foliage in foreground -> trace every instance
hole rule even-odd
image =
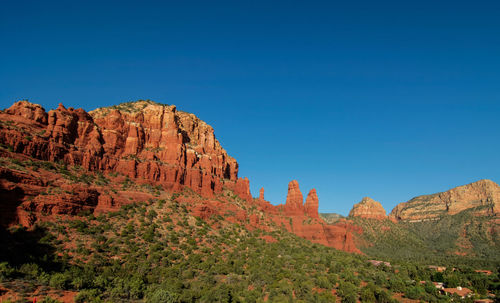
[[[22,280],[56,289],[78,291],[75,302],[263,302],[266,298],[270,302],[332,302],[338,295],[343,302],[394,302],[393,293],[404,293],[405,297],[432,302],[448,302],[450,298],[439,294],[430,281],[442,281],[468,287],[483,295],[489,290],[498,292],[499,283],[496,273],[489,277],[476,273],[469,267],[438,274],[430,270],[424,265],[402,263],[395,267],[374,267],[365,256],[349,254],[309,242],[277,228],[273,231],[249,230],[237,224],[229,224],[218,216],[206,221],[191,216],[184,206],[176,201],[175,196],[170,201],[158,200],[124,206],[121,210],[96,217],[90,214],[68,221],[46,222],[31,232],[23,229],[2,230],[2,243],[9,243],[0,256],[0,279],[4,284]],[[271,244],[263,240],[264,235],[280,240]],[[427,281],[423,285],[418,281]]]

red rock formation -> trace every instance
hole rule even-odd
[[[317,195],[315,189],[312,189],[307,196],[306,203],[304,204],[303,196],[300,190],[298,182],[294,180],[289,183],[287,196],[286,203],[283,207],[284,212],[286,216],[307,216],[319,219],[318,209],[319,203]]]
[[[28,170],[25,172],[10,168],[0,167],[0,224],[5,225],[10,225],[21,224],[27,227],[31,226],[38,220],[50,219],[50,215],[75,215],[85,210],[92,212],[98,212],[116,210],[122,205],[130,203],[130,199],[123,199],[118,202],[114,201],[113,197],[103,193],[101,188],[97,188],[79,183],[71,184],[57,172],[49,172],[45,170],[32,171]],[[142,200],[146,200],[152,196],[150,195]]]
[[[224,184],[227,187],[233,190],[233,192],[242,198],[248,201],[252,201],[252,198],[249,185],[249,179],[245,177],[246,178],[239,178],[235,181],[237,182],[229,181],[225,181]]]
[[[319,202],[316,191],[315,189],[312,189],[309,193],[306,199],[304,206],[306,214],[310,217],[319,219],[319,215],[318,210],[319,206]]]
[[[310,191],[305,204],[297,181],[290,182],[285,205],[274,206],[264,200],[264,190],[261,188],[259,199],[252,199],[248,179],[238,178],[238,164],[221,146],[215,138],[213,129],[194,115],[177,111],[175,106],[168,106],[146,101],[123,104],[110,108],[101,108],[88,113],[81,109],[66,108],[62,105],[46,113],[41,106],[22,101],[0,113],[0,142],[14,151],[6,156],[18,155],[26,158],[55,162],[63,162],[70,166],[78,165],[91,172],[120,173],[139,183],[158,185],[168,191],[177,191],[187,186],[203,196],[198,200],[190,196],[179,198],[182,203],[186,203],[192,214],[207,219],[214,215],[222,215],[227,222],[237,222],[255,228],[270,229],[269,220],[274,221],[299,236],[317,243],[357,253],[351,234],[358,231],[345,222],[333,225],[326,224],[318,216],[318,200],[315,189]],[[22,224],[29,227],[37,220],[42,220],[56,214],[74,215],[83,210],[98,212],[114,210],[131,201],[147,201],[154,196],[143,192],[123,191],[95,186],[84,186],[70,183],[57,172],[50,173],[46,171],[25,173],[16,170],[0,168],[0,219],[2,224]],[[212,198],[213,194],[222,193],[223,188],[228,188],[255,207],[252,211],[239,207],[234,203],[225,203],[222,197]],[[117,180],[114,186],[122,181]]]
[[[265,201],[264,194],[264,188],[262,187],[259,192],[259,200],[264,201]]]
[[[36,122],[43,124],[47,124],[47,118],[48,116],[44,108],[37,104],[33,104],[26,101],[19,101],[11,107],[5,111],[8,114],[13,115],[17,115]]]
[[[206,197],[222,191],[223,185],[232,188],[246,200],[251,200],[248,180],[238,179],[238,165],[235,159],[231,158],[215,138],[213,129],[194,115],[177,111],[175,106],[169,106],[146,101],[123,104],[113,108],[101,108],[88,113],[81,109],[65,108],[61,103],[56,110],[52,110],[47,114],[41,106],[21,100],[0,114],[1,121],[13,121],[17,126],[2,125],[0,129],[0,141],[13,147],[16,152],[25,154],[41,160],[54,161],[63,161],[71,165],[79,165],[89,170],[100,170],[120,173],[159,184],[170,190],[178,190],[186,185]],[[21,126],[25,131],[18,131]],[[27,131],[33,136],[26,136]]]
[[[354,239],[354,233],[363,233],[360,227],[353,225],[344,220],[339,221],[334,224],[326,224],[324,221],[305,216],[282,217],[276,216],[272,218],[276,225],[281,226],[285,226],[286,229],[300,237],[308,240],[312,242],[320,244],[349,252],[360,253],[360,250],[355,246]]]
[[[298,182],[294,180],[289,183],[288,187],[288,191],[286,200],[286,204],[284,206],[284,211],[287,216],[300,216],[305,214],[303,203],[303,196],[300,190]]]
[[[24,201],[35,197],[44,191],[47,184],[45,180],[24,172],[10,170],[2,167],[0,170],[0,223],[5,225],[23,223],[27,226],[31,225],[32,219],[28,217],[22,210],[21,205]]]
[[[283,210],[283,217],[279,216],[273,217],[273,221],[279,226],[284,226],[291,232],[310,241],[350,252],[360,253],[354,243],[353,233],[362,233],[361,229],[350,224],[344,220],[333,224],[326,224],[319,216],[318,211],[319,201],[315,189],[311,190],[308,195],[305,204],[303,204],[303,197],[297,181],[294,180],[289,183],[286,204],[275,206],[274,208]],[[268,211],[267,213],[280,213],[278,212],[272,212]]]
[[[60,186],[61,192],[50,194],[52,195],[37,195],[34,199],[23,204],[23,210],[28,212],[39,213],[47,215],[58,214],[76,215],[84,210],[88,210],[92,212],[97,207],[99,199],[100,193],[95,189],[80,185],[68,185],[66,184],[61,187]]]
[[[372,219],[383,220],[387,218],[385,210],[380,203],[368,197],[364,197],[360,202],[354,205],[349,214],[349,217],[356,217]]]

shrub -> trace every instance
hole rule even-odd
[[[15,270],[9,266],[10,265],[6,262],[1,262],[0,265],[0,281],[10,277],[14,274]]]
[[[376,300],[375,293],[375,289],[372,285],[368,285],[362,289],[360,293],[360,298],[361,302],[375,302]]]
[[[406,286],[404,282],[398,277],[393,277],[388,281],[389,285],[389,289],[392,291],[397,292],[402,292],[405,290]]]
[[[49,285],[52,287],[59,289],[66,289],[69,281],[65,274],[61,273],[56,273],[50,278]]]
[[[75,303],[95,302],[100,302],[100,294],[98,290],[96,289],[86,289],[81,291],[76,295],[74,299]]]
[[[25,275],[30,279],[36,279],[39,274],[40,270],[39,266],[37,264],[31,263],[26,263],[28,264],[24,264],[20,267],[19,272],[23,273]]]
[[[146,302],[149,303],[169,303],[178,302],[178,295],[163,289],[157,289],[150,291],[148,291],[148,293],[146,297]]]
[[[341,302],[356,302],[357,297],[356,295],[358,290],[356,286],[350,282],[346,282],[344,281],[339,283],[338,292],[339,295],[343,298]]]
[[[412,286],[414,287],[409,287],[405,292],[405,297],[409,298],[410,299],[420,299],[420,297],[424,294],[424,290],[422,287],[416,286]]]
[[[46,297],[41,301],[39,302],[42,303],[61,303],[61,301],[54,299],[50,297]]]

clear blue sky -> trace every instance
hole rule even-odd
[[[276,204],[284,202],[289,180],[297,179],[305,196],[313,186],[319,191],[320,211],[347,214],[352,205],[366,195],[381,202],[388,212],[396,204],[417,195],[436,192],[484,178],[500,181],[500,1],[103,1],[2,1],[0,12],[0,108],[9,107],[14,101],[26,98],[51,110],[59,103],[88,110],[132,100],[147,99],[177,105],[179,109],[194,113],[214,127],[218,138],[229,153],[240,162],[240,176],[249,176],[253,195],[264,185],[267,199]]]

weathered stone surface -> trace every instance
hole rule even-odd
[[[39,123],[43,124],[47,124],[47,120],[48,116],[44,108],[37,104],[33,104],[27,101],[18,101],[11,107],[5,111],[8,114],[13,115],[17,115],[29,120]]]
[[[429,195],[425,195],[416,197],[407,202],[398,204],[391,212],[389,216],[396,220],[409,220],[413,221],[430,220],[434,219],[444,214],[448,214],[453,215],[465,210],[472,209],[474,213],[482,215],[490,215],[499,216],[500,210],[500,186],[491,180],[481,180],[476,182],[454,188],[445,192]]]
[[[0,141],[12,147],[15,151],[41,160],[54,161],[63,161],[70,165],[79,165],[89,170],[98,170],[121,173],[133,178],[143,179],[160,184],[169,190],[178,190],[186,186],[205,196],[209,196],[221,192],[224,185],[232,188],[246,200],[251,200],[248,180],[238,179],[238,165],[235,159],[229,156],[216,139],[212,128],[194,115],[177,111],[175,106],[163,105],[149,101],[143,101],[123,104],[113,108],[101,108],[88,113],[81,109],[65,108],[61,103],[57,109],[45,113],[43,107],[22,100],[0,114],[1,121],[12,121],[17,127],[0,127]],[[23,127],[25,131],[18,131],[19,127]],[[26,131],[33,135],[26,136]]]
[[[354,205],[349,214],[349,217],[356,217],[372,219],[382,220],[387,218],[386,212],[380,203],[368,197],[364,197],[360,202]]]
[[[29,214],[22,212],[21,204],[28,199],[36,196],[43,192],[47,183],[42,179],[24,172],[10,170],[2,167],[0,170],[0,224],[7,225],[12,224],[16,224],[24,222],[26,226],[29,226],[32,219],[27,216]]]
[[[302,215],[302,216],[285,217],[277,216],[272,217],[272,220],[279,226],[285,226],[286,229],[300,237],[308,240],[312,242],[320,244],[349,252],[360,253],[360,250],[355,246],[354,237],[355,233],[362,234],[362,229],[344,220],[340,220],[334,224],[326,224],[323,220],[311,218],[311,217]]]
[[[40,213],[46,215],[59,214],[76,215],[82,211],[88,210],[92,213],[98,204],[100,193],[95,189],[80,185],[66,185],[66,184],[60,187],[60,192],[49,195],[37,195],[34,199],[23,204],[23,210],[34,213]]]
[[[148,101],[135,102],[108,108],[101,108],[88,113],[81,109],[65,108],[61,103],[58,108],[47,113],[41,106],[20,100],[7,110],[0,112],[0,142],[10,150],[0,149],[8,157],[17,156],[51,162],[65,163],[69,167],[79,166],[90,173],[104,172],[119,176],[110,187],[93,185],[72,184],[58,172],[43,170],[26,173],[13,169],[0,168],[0,224],[22,224],[29,227],[39,220],[50,220],[52,215],[75,215],[82,211],[101,212],[116,210],[122,205],[136,201],[147,201],[152,198],[151,194],[129,190],[120,190],[119,186],[127,177],[134,182],[160,186],[168,192],[180,191],[186,186],[202,196],[180,196],[179,201],[186,204],[193,215],[206,219],[216,215],[223,216],[228,223],[246,224],[248,228],[259,228],[268,231],[271,220],[303,238],[325,245],[353,252],[359,252],[354,245],[352,233],[361,231],[344,221],[330,226],[318,217],[319,201],[315,190],[310,191],[305,204],[297,181],[290,182],[285,205],[274,206],[263,198],[265,190],[261,189],[259,199],[252,199],[248,178],[238,178],[238,164],[221,146],[215,138],[213,129],[194,115],[178,111],[175,106],[163,105]],[[224,200],[222,193],[224,188],[230,189],[254,208],[243,208]]]
[[[300,190],[298,182],[296,180],[293,180],[289,183],[288,188],[286,202],[284,206],[285,214],[288,216],[300,216],[305,214],[303,203],[304,203],[303,196]]]
[[[319,206],[319,202],[316,191],[315,189],[312,189],[309,193],[306,199],[306,201],[304,205],[305,211],[306,214],[310,217],[319,219],[319,215],[318,210]]]
[[[277,216],[273,217],[273,221],[279,226],[284,226],[291,232],[310,241],[350,252],[360,252],[355,246],[353,233],[362,233],[361,228],[355,226],[343,220],[332,224],[326,224],[319,216],[318,210],[319,202],[315,188],[311,190],[308,195],[305,204],[303,204],[303,197],[298,182],[294,180],[289,183],[286,204],[284,205],[273,206],[277,211],[268,210],[268,214],[280,214],[281,209],[283,216]]]

